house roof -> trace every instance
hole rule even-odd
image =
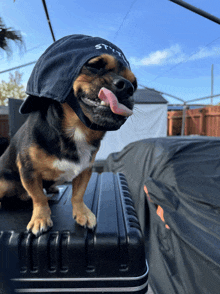
[[[168,103],[166,99],[164,99],[162,95],[156,91],[149,89],[144,88],[146,89],[137,89],[133,96],[134,102],[137,104],[166,104]]]
[[[0,106],[0,115],[8,115],[9,111],[8,106]]]

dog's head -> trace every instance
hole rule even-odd
[[[83,66],[79,75],[76,79],[73,84],[74,95],[77,99],[80,106],[85,116],[93,123],[101,127],[109,129],[118,129],[126,121],[126,117],[112,112],[110,106],[104,105],[98,96],[100,89],[104,87],[110,90],[117,98],[118,102],[124,105],[131,110],[133,109],[133,101],[132,96],[137,87],[137,82],[133,73],[112,55],[106,54],[101,55],[91,59]]]
[[[20,109],[22,114],[40,110],[43,106],[51,102],[52,99],[61,103],[66,103],[71,107],[82,122],[89,128],[96,130],[117,130],[125,122],[126,117],[119,112],[113,111],[112,104],[103,105],[99,92],[103,87],[105,94],[110,91],[115,103],[123,108],[120,109],[132,109],[133,105],[131,97],[137,86],[136,78],[129,68],[129,63],[121,50],[116,46],[110,42],[101,38],[82,35],[69,35],[55,42],[41,55],[34,68],[28,82],[26,92],[30,96],[25,100]]]

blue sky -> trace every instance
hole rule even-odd
[[[102,37],[114,43],[121,48],[130,62],[132,70],[136,74],[139,84],[179,97],[186,101],[210,95],[211,91],[211,67],[214,63],[214,94],[220,94],[220,25],[219,25],[167,0],[114,0],[108,1],[92,0],[46,0],[47,5],[56,40],[70,34],[83,34]],[[0,15],[7,26],[21,31],[25,40],[26,50],[21,54],[15,45],[13,47],[13,54],[9,59],[4,52],[0,50],[0,71],[24,64],[38,59],[47,47],[53,42],[41,0],[15,0],[0,0]],[[187,0],[185,1],[220,18],[220,0]],[[22,84],[26,84],[33,68],[32,64],[19,70],[23,75]],[[8,81],[9,73],[0,74],[0,80]],[[171,103],[179,103],[174,99],[164,96]],[[197,102],[198,103],[210,103],[210,99]],[[220,102],[220,97],[214,100],[215,105]]]

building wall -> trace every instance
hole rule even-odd
[[[134,109],[134,114],[128,118],[124,125],[120,129],[116,131],[108,132],[107,133],[101,143],[100,151],[97,153],[96,160],[101,160],[106,159],[109,154],[113,152],[117,152],[122,150],[125,146],[132,142],[148,138],[163,137],[167,136],[167,104],[135,104]]]

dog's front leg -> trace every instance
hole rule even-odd
[[[85,170],[75,178],[73,179],[72,184],[72,198],[71,200],[73,208],[73,217],[79,225],[93,229],[96,225],[96,218],[95,216],[88,207],[84,204],[83,199],[83,198],[86,188],[91,176],[92,170],[91,168]]]
[[[50,216],[51,215],[51,211],[48,204],[48,200],[43,191],[43,186],[41,177],[34,172],[33,171],[31,172],[27,170],[18,162],[18,166],[21,180],[23,186],[31,197],[33,202],[33,210],[31,219],[27,226],[27,230],[37,236],[38,236],[49,229],[49,228],[53,226],[53,223]]]

